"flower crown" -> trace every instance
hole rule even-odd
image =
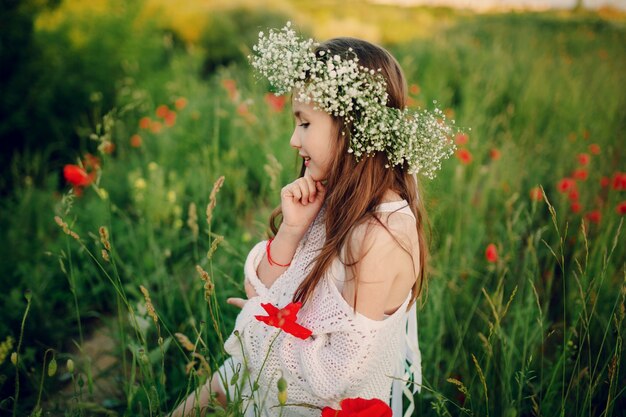
[[[379,151],[386,153],[389,163],[394,166],[406,164],[409,173],[414,174],[419,172],[430,178],[434,178],[436,172],[441,166],[442,159],[447,158],[454,152],[454,143],[450,139],[453,129],[445,123],[445,116],[439,108],[432,113],[425,110],[396,109],[386,106],[388,98],[386,82],[380,72],[359,65],[359,59],[350,47],[348,52],[353,54],[352,58],[347,59],[323,50],[313,51],[320,44],[311,39],[301,39],[291,27],[292,23],[288,22],[280,31],[270,30],[269,34],[259,33],[259,41],[253,48],[254,54],[248,57],[253,67],[268,80],[277,96],[296,89],[296,100],[305,103],[313,103],[314,108],[345,119],[352,128],[349,151],[359,161],[363,155],[370,156]]]

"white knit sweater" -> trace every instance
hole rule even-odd
[[[266,241],[260,242],[250,251],[245,264],[245,275],[258,294],[247,302],[237,318],[234,331],[225,343],[225,349],[234,359],[247,364],[253,381],[258,377],[259,392],[254,395],[254,402],[264,416],[279,416],[277,381],[282,374],[288,384],[288,404],[303,403],[321,407],[330,406],[337,409],[341,399],[354,397],[390,399],[393,377],[407,379],[405,357],[413,360],[414,382],[421,385],[421,370],[414,307],[407,313],[410,294],[396,312],[380,321],[373,320],[353,311],[343,298],[337,286],[345,277],[345,268],[338,259],[334,261],[325,279],[321,280],[310,299],[298,314],[297,322],[312,331],[312,336],[304,341],[254,319],[256,315],[266,315],[260,304],[271,303],[280,308],[290,303],[297,288],[310,271],[314,260],[325,239],[323,208],[299,244],[289,268],[268,289],[258,278],[256,270],[263,257]],[[282,416],[319,416],[321,411],[304,407],[290,406],[284,408]],[[401,416],[402,393],[398,392],[403,384],[395,383],[394,388],[394,417]],[[401,207],[397,202],[381,204],[376,211],[391,211]],[[259,371],[274,338],[280,332],[277,336],[260,375]],[[244,385],[243,394],[250,395],[249,383]],[[252,403],[246,415],[254,415]],[[405,395],[412,391],[404,388]]]

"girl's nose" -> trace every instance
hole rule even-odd
[[[297,134],[296,133],[296,129],[294,129],[294,131],[291,137],[290,142],[290,146],[297,149],[301,147],[301,143],[299,138]]]

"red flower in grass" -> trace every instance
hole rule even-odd
[[[579,198],[579,191],[576,189],[572,189],[568,194],[568,198],[572,201],[577,201]]]
[[[501,155],[501,152],[497,149],[494,148],[490,150],[490,157],[492,160],[496,160],[500,159]]]
[[[135,134],[131,136],[130,141],[130,145],[133,147],[137,148],[141,146],[142,144],[142,139],[140,135],[136,134]]]
[[[162,105],[158,106],[155,112],[156,116],[157,116],[164,119],[168,114],[170,111],[170,110],[167,105]]]
[[[142,129],[149,129],[151,125],[152,120],[148,117],[142,117],[139,121],[139,127]]]
[[[625,215],[626,213],[626,201],[622,201],[616,206],[616,210],[617,214],[621,215]]]
[[[176,112],[172,111],[168,111],[164,118],[164,122],[166,126],[171,127],[175,125],[177,116]]]
[[[600,178],[600,184],[602,188],[606,188],[610,183],[610,179],[608,177],[604,176]]]
[[[458,146],[462,146],[466,144],[468,141],[468,135],[467,135],[463,133],[456,134],[455,141]]]
[[[581,204],[577,201],[575,201],[571,203],[570,208],[573,213],[579,213],[581,209]]]
[[[599,145],[594,143],[595,144],[590,144],[588,148],[591,153],[595,155],[601,154],[600,153],[601,150]]]
[[[592,222],[597,224],[600,223],[601,219],[601,213],[599,210],[595,210],[590,212],[585,215],[585,218]]]
[[[542,201],[543,199],[543,193],[541,188],[539,187],[533,187],[530,191],[530,196],[531,200],[536,201]]]
[[[573,173],[573,177],[578,180],[584,181],[585,180],[588,178],[588,171],[584,169],[576,169]]]
[[[492,243],[490,243],[487,247],[485,251],[485,257],[487,261],[491,263],[495,263],[498,259],[498,255],[496,246]]]
[[[81,166],[70,164],[64,165],[64,177],[71,185],[81,187],[90,185],[95,178],[95,172],[87,173]]]
[[[472,162],[472,156],[470,152],[466,149],[459,149],[456,154],[457,158],[459,159],[461,163],[466,165]]]
[[[387,403],[377,398],[369,399],[357,398],[344,399],[340,403],[340,409],[336,410],[329,407],[324,407],[322,411],[321,417],[392,417],[392,411]]]
[[[557,186],[558,191],[562,193],[564,193],[570,190],[575,188],[575,181],[571,178],[567,178],[567,177],[560,180]]]
[[[312,331],[296,323],[297,314],[303,304],[299,302],[291,303],[281,309],[269,303],[262,303],[261,305],[269,315],[267,316],[255,316],[256,319],[269,325],[280,329],[294,336],[304,340],[308,338],[312,333]]]
[[[268,93],[266,94],[265,95],[265,100],[266,102],[273,111],[278,112],[282,111],[284,107],[286,102],[286,98],[284,95],[278,96],[272,93]]]
[[[175,108],[179,110],[180,110],[184,109],[187,105],[188,104],[188,100],[184,97],[179,97],[179,98],[175,100]]]
[[[613,177],[612,186],[613,189],[618,191],[625,190],[626,190],[626,173],[618,172],[616,172]]]
[[[579,164],[584,166],[589,164],[590,160],[590,155],[586,153],[582,153],[577,156],[577,157]]]

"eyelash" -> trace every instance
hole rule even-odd
[[[310,123],[303,123],[297,126],[301,127],[306,128],[308,127]]]

